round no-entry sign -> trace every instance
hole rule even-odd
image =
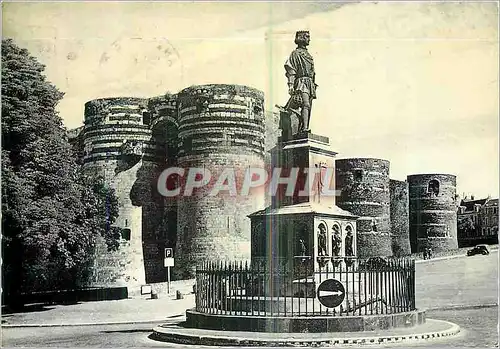
[[[324,306],[330,308],[334,308],[338,306],[342,303],[345,298],[345,289],[342,283],[335,279],[327,279],[320,284],[317,290],[317,296],[320,303]]]

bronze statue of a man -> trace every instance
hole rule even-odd
[[[313,58],[306,48],[310,42],[310,35],[308,31],[297,31],[295,38],[295,43],[298,47],[291,53],[284,66],[286,71],[286,76],[288,80],[288,85],[290,98],[285,107],[285,111],[297,113],[299,117],[299,128],[298,132],[308,132],[312,105],[312,100],[316,98],[316,91],[314,63]]]

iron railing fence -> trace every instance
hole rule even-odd
[[[196,311],[211,314],[257,316],[345,316],[391,314],[415,310],[415,260],[408,258],[374,258],[368,259],[323,257],[315,267],[310,258],[298,257],[290,263],[235,263],[209,262],[196,269]],[[326,290],[325,298],[317,297],[317,290],[322,281],[336,279],[343,285],[343,290],[336,289]],[[332,297],[338,304],[332,304]]]

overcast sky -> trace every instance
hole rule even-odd
[[[8,3],[3,5],[3,36],[13,38],[46,65],[46,76],[66,95],[58,107],[68,129],[82,125],[84,102],[96,98],[118,96],[151,96],[177,91],[192,84],[221,83],[249,85],[265,91],[267,108],[286,102],[287,92],[283,63],[293,47],[294,31],[306,29],[311,32],[310,51],[315,58],[319,98],[313,102],[312,132],[329,136],[333,149],[339,153],[338,157],[376,157],[391,161],[391,177],[404,180],[409,173],[449,173],[457,175],[457,193],[499,196],[498,112],[499,77],[498,8],[494,2],[470,3],[331,3],[325,3],[117,3]]]

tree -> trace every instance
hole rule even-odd
[[[471,236],[471,235],[475,230],[476,229],[474,224],[471,218],[469,217],[458,217],[457,226],[458,233],[460,236],[467,237]]]
[[[8,294],[53,289],[71,288],[84,285],[89,274],[88,266],[93,254],[97,234],[105,236],[111,248],[117,249],[116,229],[111,228],[118,214],[117,200],[112,189],[108,188],[101,178],[90,178],[83,175],[78,166],[61,119],[54,108],[64,95],[47,81],[43,73],[44,67],[24,49],[20,48],[10,39],[3,39],[2,44],[2,225],[3,237],[2,244],[4,292]]]

